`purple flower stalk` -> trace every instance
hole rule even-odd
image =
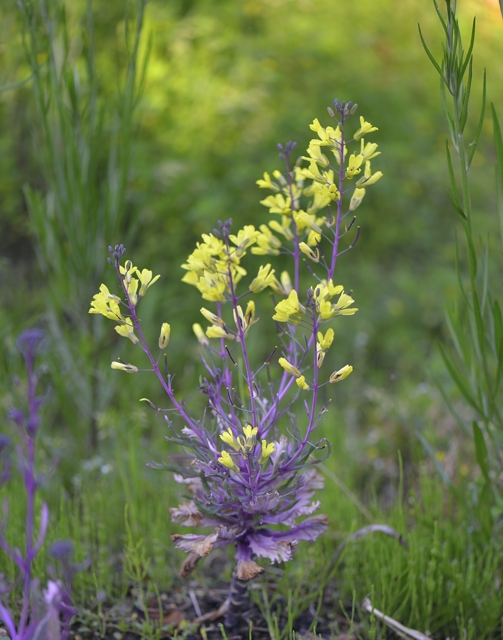
[[[16,626],[13,612],[9,610],[2,597],[13,589],[16,585],[6,585],[0,575],[0,619],[6,626],[11,640],[31,640],[36,638],[47,640],[64,640],[68,637],[70,620],[75,612],[70,603],[70,586],[57,580],[49,580],[47,588],[40,591],[38,579],[33,575],[33,564],[45,540],[49,522],[49,510],[46,502],[42,503],[39,531],[35,533],[35,496],[40,484],[40,479],[36,472],[35,462],[36,440],[40,424],[39,410],[43,402],[43,397],[37,395],[37,390],[39,374],[35,367],[36,356],[44,349],[44,332],[38,329],[31,329],[22,333],[17,340],[17,346],[24,359],[27,373],[27,389],[28,403],[27,412],[14,408],[9,411],[9,417],[15,425],[21,439],[21,443],[16,450],[18,466],[22,474],[26,492],[25,548],[24,552],[8,543],[5,537],[5,533],[8,504],[4,503],[4,517],[0,525],[0,548],[19,569],[22,586],[22,606],[19,620]],[[10,477],[10,469],[9,460],[6,454],[9,444],[8,438],[0,436],[0,484],[6,482]]]
[[[93,300],[90,313],[99,313],[117,322],[115,330],[142,349],[171,403],[163,410],[144,398],[151,408],[163,412],[171,434],[167,439],[182,446],[184,453],[163,466],[174,471],[176,481],[186,486],[190,499],[171,510],[172,521],[191,528],[212,528],[210,532],[172,535],[174,545],[188,554],[180,573],[188,576],[199,559],[218,547],[234,546],[236,567],[229,597],[226,624],[234,627],[244,607],[247,582],[265,570],[256,561],[264,557],[273,563],[289,561],[299,541],[313,541],[328,527],[325,515],[314,515],[320,505],[313,497],[324,481],[314,467],[320,460],[316,452],[329,451],[326,440],[313,441],[313,434],[328,406],[318,407],[319,389],[348,377],[353,368],[348,364],[328,375],[322,365],[335,337],[333,328],[323,329],[335,317],[354,315],[353,299],[332,281],[338,257],[355,244],[359,231],[345,249],[340,248],[341,239],[350,231],[355,218],[343,229],[344,222],[360,204],[367,188],[383,175],[371,172],[370,160],[377,155],[377,145],[363,141],[363,136],[377,129],[360,117],[360,128],[349,138],[346,121],[356,111],[356,105],[335,102],[329,113],[338,126],[323,128],[317,119],[309,127],[318,135],[308,146],[307,169],[290,162],[296,144],[278,145],[285,172],[265,173],[258,185],[274,192],[262,201],[274,218],[265,226],[246,225],[235,234],[231,234],[231,221],[221,222],[213,234],[205,234],[182,268],[187,272],[182,280],[198,289],[206,305],[215,305],[213,310],[201,307],[201,314],[209,324],[205,331],[196,322],[192,329],[206,352],[202,359],[206,373],[199,387],[207,399],[207,410],[202,419],[193,418],[175,391],[167,354],[171,331],[169,323],[162,323],[156,356],[146,342],[137,312],[139,301],[156,279],[148,269],[139,270],[128,260],[121,265],[124,246],[108,247],[121,284],[121,296],[113,295],[104,284]],[[246,339],[257,321],[253,296],[270,287],[277,299],[274,316],[281,346],[278,360],[275,349],[257,369]],[[241,281],[247,274],[240,262],[248,250],[258,256],[287,254],[292,260],[292,276],[286,270],[277,278],[271,264],[261,265],[256,277],[243,289]],[[137,374],[138,366],[122,361],[111,363],[113,368]],[[301,287],[301,266],[305,266],[311,280],[309,288]],[[304,417],[299,420],[293,406],[303,397]],[[357,141],[359,152],[347,155],[349,145]],[[180,417],[184,427],[175,426],[172,416]],[[330,161],[324,152],[331,152],[335,160]]]

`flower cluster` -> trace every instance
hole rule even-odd
[[[181,444],[186,455],[167,466],[175,472],[175,479],[185,486],[191,498],[171,511],[173,521],[188,527],[212,527],[212,532],[173,535],[175,546],[188,554],[181,571],[183,576],[192,571],[197,561],[217,547],[234,545],[237,581],[247,581],[265,569],[256,562],[262,557],[274,562],[289,560],[300,540],[314,541],[328,526],[325,515],[314,515],[320,503],[312,498],[323,482],[315,467],[318,450],[327,449],[325,441],[314,442],[312,436],[328,406],[317,406],[321,387],[346,379],[353,369],[348,364],[330,373],[323,364],[336,336],[334,328],[323,326],[341,316],[351,316],[357,311],[352,296],[339,284],[333,284],[337,258],[356,243],[359,231],[343,250],[340,243],[355,222],[352,213],[362,201],[367,187],[380,180],[381,172],[372,173],[371,160],[378,155],[377,146],[363,138],[377,129],[360,117],[360,126],[350,138],[347,121],[355,113],[356,105],[335,102],[329,113],[336,121],[336,126],[323,128],[316,118],[310,128],[318,136],[310,141],[304,166],[291,161],[296,144],[278,145],[285,172],[264,173],[257,186],[273,192],[260,202],[269,209],[272,219],[258,227],[246,225],[233,235],[230,221],[221,222],[213,234],[205,234],[182,267],[186,271],[183,281],[197,288],[206,304],[200,310],[206,328],[195,322],[192,329],[206,353],[203,359],[206,375],[200,384],[210,410],[202,421],[190,415],[175,391],[167,353],[163,356],[164,371],[159,370],[160,357],[170,338],[169,324],[162,324],[159,340],[159,355],[155,357],[145,341],[136,309],[144,290],[133,284],[133,274],[137,274],[143,286],[155,282],[150,271],[140,271],[128,261],[122,266],[123,245],[109,248],[122,286],[122,297],[111,294],[103,284],[89,312],[100,313],[117,322],[116,331],[141,346],[170,401],[165,417],[175,443]],[[277,358],[274,351],[256,370],[246,339],[257,321],[255,296],[268,288],[275,297],[275,307],[269,318],[280,327],[281,352]],[[256,275],[245,284],[247,274],[241,263],[248,251],[257,256],[291,256],[292,269],[278,274],[271,263],[259,265]],[[304,394],[307,417],[297,426],[292,406]],[[133,374],[139,370],[135,365],[121,361],[111,366]],[[178,415],[184,423],[180,430],[170,416]],[[304,265],[309,279],[300,284]],[[142,399],[159,411],[148,399]]]

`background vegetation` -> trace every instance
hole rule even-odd
[[[6,1],[0,9],[0,81],[8,90],[0,92],[0,338],[2,342],[0,403],[7,409],[12,401],[12,380],[21,369],[13,344],[19,329],[38,323],[53,335],[49,377],[53,388],[40,464],[56,450],[61,459],[52,493],[53,538],[70,535],[82,543],[81,557],[92,549],[94,570],[82,577],[81,600],[120,591],[113,561],[126,544],[123,505],[128,502],[132,536],[143,539],[153,578],[169,589],[179,561],[167,542],[172,486],[166,475],[145,468],[145,461],[166,455],[162,424],[134,402],[144,395],[155,397],[149,378],[109,372],[109,361],[129,352],[99,319],[86,316],[89,302],[101,281],[114,278],[106,269],[106,245],[124,242],[133,261],[163,275],[142,311],[143,322],[156,334],[159,321],[171,322],[173,368],[189,401],[197,402],[198,349],[189,326],[199,319],[197,294],[181,282],[181,265],[199,235],[229,217],[258,225],[267,217],[255,179],[279,166],[275,143],[295,139],[302,151],[311,136],[307,125],[316,117],[322,120],[332,99],[356,101],[366,118],[380,128],[375,137],[383,154],[375,162],[385,177],[367,196],[357,219],[363,231],[355,249],[341,261],[337,279],[352,289],[360,310],[339,340],[338,362],[351,362],[356,370],[339,392],[326,434],[335,445],[327,467],[365,502],[374,517],[412,532],[409,560],[390,551],[395,541],[369,542],[364,557],[349,550],[340,578],[341,599],[374,592],[376,606],[412,626],[445,635],[481,638],[489,614],[492,632],[501,615],[483,581],[469,588],[465,579],[469,570],[493,578],[503,556],[474,551],[471,569],[465,567],[446,578],[444,568],[475,545],[477,529],[464,507],[477,476],[473,443],[460,434],[432,380],[435,373],[461,414],[468,411],[448,377],[437,347],[446,337],[444,310],[460,299],[455,268],[457,218],[447,194],[448,173],[445,161],[446,128],[441,111],[437,78],[424,53],[417,31],[418,22],[437,56],[442,32],[431,4],[422,0],[341,0],[196,0],[150,1],[143,16],[141,2],[94,2],[32,2]],[[478,102],[484,68],[488,69],[488,98],[502,114],[501,15],[497,2],[466,0],[458,7],[461,30],[469,33],[472,16],[477,15],[473,99]],[[492,120],[488,112],[471,171],[474,237],[488,239],[490,253],[499,255],[503,225],[496,214]],[[357,508],[331,485],[321,498],[334,526],[335,540],[366,522]],[[438,466],[462,494],[452,506],[446,487],[421,481]],[[439,615],[433,613],[444,596],[438,578],[452,584],[453,599]],[[489,278],[501,298],[501,268],[490,260]],[[403,462],[403,492],[399,494],[398,450]],[[477,109],[469,113],[468,130],[476,127]],[[256,346],[268,350],[273,334]],[[399,579],[399,595],[388,587]]]

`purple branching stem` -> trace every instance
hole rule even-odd
[[[298,447],[296,451],[288,461],[284,465],[280,465],[280,471],[285,472],[293,468],[293,464],[299,457],[302,453],[316,425],[315,417],[317,400],[319,387],[318,380],[318,370],[317,361],[318,357],[317,348],[317,343],[315,339],[319,326],[317,320],[316,310],[313,305],[312,312],[312,320],[313,326],[311,339],[309,345],[314,344],[313,350],[314,354],[313,377],[313,384],[311,405],[310,410],[307,429],[304,437],[300,443],[298,443]]]
[[[340,238],[340,228],[342,216],[343,192],[344,170],[344,150],[345,146],[344,131],[345,116],[342,112],[340,125],[341,127],[341,136],[339,154],[339,183],[338,188],[340,196],[337,202],[337,208],[336,227],[334,233],[334,238],[331,263],[329,271],[327,276],[329,281],[332,279],[335,271],[336,262],[338,255],[338,246]]]
[[[223,362],[224,360],[225,362],[226,354],[226,349],[225,342],[224,338],[220,338],[220,345],[221,351],[220,356]],[[222,314],[222,306],[220,302],[216,302],[216,303],[217,314],[220,318]]]
[[[9,611],[4,607],[0,600],[0,617],[2,621],[6,626],[9,632],[11,640],[17,640],[18,636],[16,630],[14,621]]]
[[[170,384],[166,381],[164,376],[161,372],[157,361],[152,354],[142,331],[141,326],[136,311],[135,305],[132,304],[125,282],[125,277],[120,272],[119,263],[119,259],[116,257],[116,268],[131,316],[135,330],[137,331],[142,348],[146,354],[156,375],[169,398],[183,419],[187,421],[202,443],[206,443],[206,440],[200,430],[197,423],[187,414],[183,407],[174,394]]]
[[[36,395],[36,379],[34,371],[34,354],[28,352],[25,356],[28,384],[28,406],[29,414],[25,439],[27,454],[27,464],[24,475],[27,498],[26,525],[26,554],[23,569],[24,576],[23,585],[23,600],[21,614],[17,633],[22,637],[27,625],[30,599],[30,590],[32,578],[32,564],[34,557],[33,539],[34,533],[34,515],[35,495],[38,485],[35,475],[35,443],[36,425],[38,420]]]
[[[299,248],[299,239],[297,226],[292,214],[293,240],[294,249],[293,253],[294,261],[294,287],[298,294],[299,291],[300,281],[300,264],[301,252]],[[284,160],[286,167],[286,173],[289,193],[291,202],[292,212],[298,209],[298,204],[294,197],[292,172],[290,162],[290,153],[294,149],[289,147],[290,143],[288,143],[285,148],[285,152],[280,154],[280,157]]]
[[[234,314],[236,322],[241,349],[245,366],[247,384],[250,394],[250,402],[252,418],[252,427],[257,427],[257,416],[255,398],[253,383],[253,377],[250,365],[245,339],[245,333],[242,322],[237,310],[237,299],[235,293],[235,289],[230,265],[229,263],[228,272],[228,276],[229,286]]]

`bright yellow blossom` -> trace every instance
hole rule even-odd
[[[323,351],[327,351],[330,347],[334,339],[334,330],[330,327],[326,332],[324,336],[322,332],[318,332],[317,336],[320,347]]]
[[[258,428],[248,425],[243,428],[244,437],[242,436],[238,437],[238,443],[243,456],[244,456],[246,459],[256,443],[256,436],[258,432]]]
[[[243,255],[243,252],[250,246],[256,242],[257,238],[260,234],[253,225],[246,225],[243,229],[239,230],[237,235],[230,234],[229,237],[230,241],[234,243],[237,247],[236,251],[238,252],[238,255]]]
[[[354,137],[355,140],[358,140],[367,134],[378,130],[378,128],[372,126],[369,122],[365,121],[363,116],[360,116],[360,128],[355,132]]]
[[[365,144],[363,137],[361,140],[361,149],[360,154],[363,158],[364,161],[368,161],[377,156],[382,152],[377,152],[376,150],[378,146],[376,143],[369,143]]]
[[[234,340],[234,335],[230,333],[224,325],[224,327],[213,325],[206,329],[206,336],[209,338],[223,339],[227,339]]]
[[[297,378],[301,376],[301,373],[299,369],[295,366],[290,363],[286,358],[282,357],[280,358],[279,358],[278,362],[283,369],[288,373],[296,377]]]
[[[127,290],[130,302],[134,307],[138,303],[139,297],[137,293],[139,282],[137,278],[132,278],[127,285]]]
[[[279,189],[278,185],[272,182],[271,178],[268,172],[264,172],[263,177],[263,179],[256,180],[256,184],[260,187],[258,188],[267,188],[276,191],[280,190]]]
[[[209,345],[209,342],[200,324],[199,323],[195,323],[192,325],[192,329],[196,337],[201,345],[205,346]]]
[[[219,462],[226,467],[233,471],[238,472],[239,472],[239,468],[233,461],[231,456],[228,452],[224,450],[221,454],[221,457],[218,458],[218,462]]]
[[[289,215],[291,212],[291,201],[290,197],[286,197],[281,194],[276,195],[271,195],[264,199],[259,203],[269,208],[270,214],[275,213],[283,215]]]
[[[134,329],[130,318],[126,318],[124,323],[114,327],[115,331],[120,335],[129,339],[134,343],[132,344],[137,344],[139,341],[137,337],[134,333]]]
[[[345,177],[349,179],[353,177],[361,172],[361,166],[363,162],[363,156],[351,154],[349,160],[345,175]]]
[[[350,365],[345,365],[344,367],[337,371],[331,374],[330,379],[329,378],[330,383],[334,383],[342,380],[349,376],[353,370],[353,367]]]
[[[365,164],[365,169],[364,176],[357,181],[356,186],[369,186],[377,182],[383,175],[382,171],[378,171],[373,174],[371,172],[371,164],[369,160]]]
[[[91,304],[91,308],[89,309],[89,313],[94,314],[100,314],[115,321],[122,322],[126,322],[120,311],[120,305],[119,307],[120,298],[110,293],[106,285],[101,284],[99,293],[94,295]]]
[[[313,214],[309,214],[301,210],[293,212],[293,218],[297,226],[298,231],[303,231],[306,227],[320,233],[323,231],[316,223],[316,218]]]
[[[293,240],[294,235],[291,229],[291,218],[286,216],[282,216],[281,224],[275,220],[270,221],[268,224],[271,229],[284,236],[288,240]]]
[[[266,287],[271,286],[277,281],[274,275],[275,271],[276,270],[272,269],[270,264],[266,264],[265,266],[260,266],[259,271],[257,275],[254,279],[249,286],[250,290],[254,293],[257,293],[265,289]]]
[[[222,327],[223,327],[225,323],[224,322],[221,318],[204,307],[202,307],[201,309],[200,307],[200,312],[209,323]]]
[[[222,434],[220,434],[220,438],[226,443],[230,445],[235,451],[239,451],[240,447],[230,428],[227,428],[229,429]]]
[[[141,272],[137,271],[137,273],[141,283],[139,294],[138,294],[140,298],[145,296],[147,289],[155,283],[160,277],[160,274],[152,278],[152,271],[144,268]]]
[[[327,167],[329,165],[329,161],[327,157],[321,152],[320,145],[320,141],[316,140],[311,140],[309,146],[307,150],[309,157],[303,156],[303,159],[310,161],[314,160],[317,164],[323,167]]]
[[[364,197],[366,192],[364,188],[360,188],[356,187],[354,191],[350,202],[349,208],[350,212],[356,210],[361,203]]]
[[[348,294],[342,293],[337,303],[333,306],[333,310],[335,315],[353,315],[359,309],[355,308],[348,308],[354,301]]]
[[[275,236],[271,232],[267,225],[264,224],[260,226],[260,232],[256,239],[257,246],[252,247],[251,252],[256,255],[279,255],[279,250],[282,245],[281,241]]]
[[[303,390],[309,390],[309,386],[306,381],[304,376],[301,376],[296,379],[296,383],[299,388]]]
[[[275,308],[275,314],[272,319],[281,322],[287,322],[291,324],[298,325],[302,319],[306,312],[305,307],[299,303],[298,296],[296,290],[292,289],[287,299],[279,302]]]
[[[309,245],[304,242],[300,242],[302,243],[299,243],[299,248],[301,251],[303,253],[314,262],[318,263],[320,258],[320,254],[319,249],[315,248],[316,249],[312,249]]]
[[[259,464],[263,464],[267,459],[275,450],[275,445],[276,444],[272,443],[267,444],[266,440],[262,440],[261,443],[261,449],[262,449],[260,458],[258,459]]]

